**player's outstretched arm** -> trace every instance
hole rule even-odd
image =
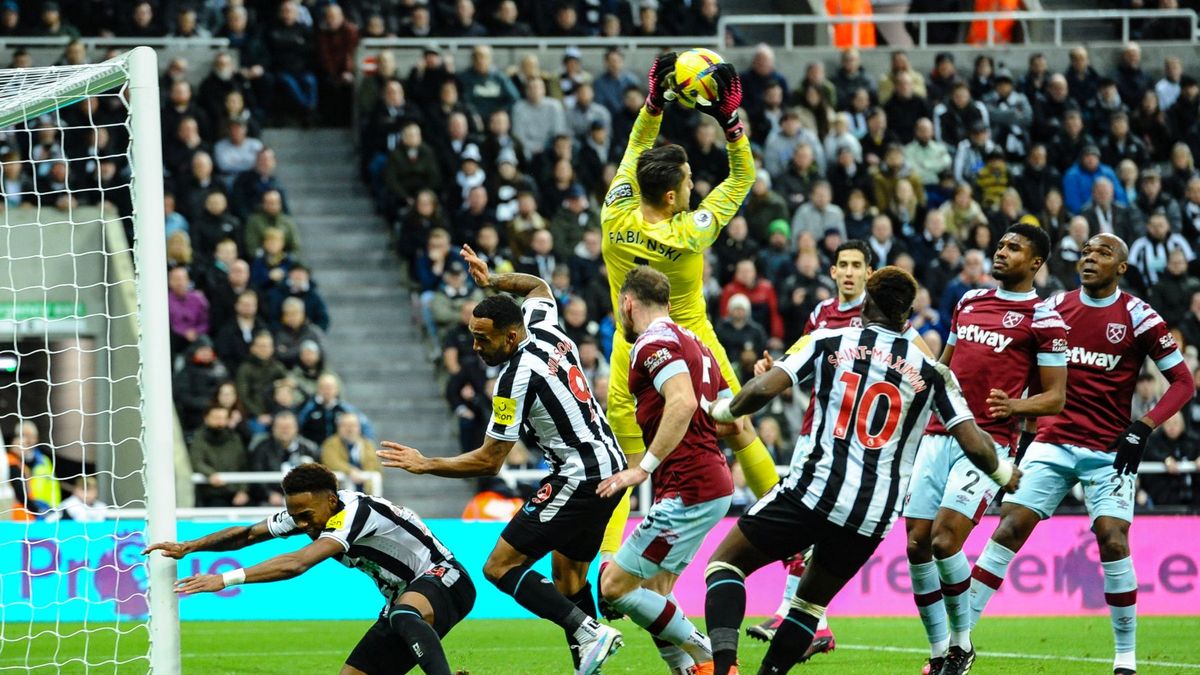
[[[605,207],[621,200],[640,197],[636,176],[637,161],[641,154],[653,147],[658,136],[661,124],[666,95],[669,85],[673,81],[676,56],[675,52],[667,52],[657,56],[648,73],[648,93],[646,101],[635,120],[625,149],[613,179],[606,194]],[[617,192],[616,187],[628,185]]]
[[[319,538],[298,551],[278,556],[247,568],[241,568],[218,574],[201,574],[188,577],[177,582],[175,589],[177,593],[187,593],[218,592],[231,586],[246,583],[263,583],[289,579],[300,575],[320,562],[344,551],[343,545],[334,538]]]
[[[490,274],[486,263],[480,259],[469,245],[463,245],[462,250],[462,256],[468,264],[472,278],[480,288],[491,288],[522,297],[531,297],[551,299],[554,297],[548,284],[540,278],[532,275],[518,273],[498,274]]]
[[[639,465],[628,468],[601,482],[597,489],[599,495],[606,498],[622,492],[627,488],[644,482],[678,445],[684,437],[699,404],[692,386],[691,377],[687,372],[681,372],[668,378],[662,385],[660,392],[664,399],[663,413],[658,428]]]
[[[390,441],[383,441],[377,453],[382,465],[389,468],[400,468],[415,474],[431,474],[443,477],[460,478],[492,476],[498,474],[515,442],[502,440],[486,436],[483,445],[473,451],[452,457],[426,457],[414,448]]]
[[[264,520],[251,526],[230,527],[198,539],[181,542],[159,542],[146,547],[142,553],[148,555],[155,551],[160,551],[164,556],[175,559],[180,559],[189,554],[202,551],[235,551],[272,538],[266,520]]]
[[[718,66],[714,76],[718,83],[718,97],[710,106],[697,106],[697,110],[714,117],[726,134],[729,169],[728,177],[720,183],[702,200],[699,211],[709,211],[720,226],[713,228],[702,222],[695,223],[701,228],[697,233],[697,241],[691,250],[702,250],[711,246],[721,228],[736,215],[751,190],[756,174],[755,164],[749,141],[745,138],[743,125],[738,111],[742,101],[742,91],[740,79],[732,64],[723,63]]]
[[[1020,481],[1021,471],[1008,460],[999,460],[996,456],[995,446],[992,437],[983,430],[971,419],[967,419],[951,427],[949,431],[959,443],[968,459],[978,468],[987,474],[1007,492],[1012,493],[1016,491]]]
[[[721,423],[729,423],[742,416],[753,414],[782,392],[793,386],[793,378],[781,368],[772,368],[765,373],[755,377],[743,386],[740,392],[731,399],[723,398],[711,404],[707,411],[714,420]]]

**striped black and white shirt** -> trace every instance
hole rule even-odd
[[[506,441],[522,441],[527,446],[540,449],[550,463],[553,475],[581,481],[600,481],[626,468],[625,458],[581,368],[578,348],[559,327],[557,305],[551,298],[527,298],[522,307],[528,336],[498,374],[493,394],[493,413],[487,432],[490,437]]]
[[[783,487],[801,492],[803,504],[836,524],[876,538],[886,534],[900,512],[920,438],[932,411],[936,410],[948,429],[973,417],[951,371],[924,354],[907,336],[876,326],[816,330],[801,339],[800,349],[775,365],[789,374],[797,386],[812,378],[814,421],[809,436],[811,449],[807,456],[793,461],[794,470],[787,478]]]
[[[390,604],[402,595],[410,583],[434,567],[453,560],[453,554],[430,531],[420,518],[408,508],[395,505],[384,499],[349,490],[339,490],[337,494],[343,508],[330,519],[318,538],[330,538],[342,545],[344,551],[333,558],[348,568],[360,570],[369,576]],[[272,537],[284,537],[302,533],[285,509],[266,520]]]

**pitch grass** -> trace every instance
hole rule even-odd
[[[247,622],[185,622],[182,633],[183,673],[188,674],[302,675],[335,673],[370,622],[345,621]],[[1111,632],[1107,616],[1080,618],[990,619],[980,624],[975,639],[981,654],[973,671],[982,675],[1006,673],[1111,674]],[[545,622],[530,620],[470,620],[454,629],[445,643],[452,667],[477,675],[560,675],[571,670],[561,630]],[[28,634],[54,630],[53,624],[8,624],[0,645],[0,673],[145,673],[148,667],[144,660],[112,666],[115,653],[127,659],[145,653],[146,633],[140,630],[121,636],[118,650],[113,631],[100,631],[61,640],[47,633],[28,641]],[[838,649],[797,668],[792,672],[891,674],[919,673],[926,657],[923,632],[918,619],[835,619],[833,625],[838,637]],[[1165,673],[1200,674],[1200,616],[1179,618],[1145,617],[1139,619],[1139,674]],[[647,635],[626,621],[616,623],[626,636],[626,646],[604,667],[604,675],[666,673]],[[744,638],[740,655],[744,673],[753,674],[766,650],[764,644]],[[108,660],[108,665],[87,669],[80,660],[86,657],[92,664]],[[61,624],[58,634],[80,629],[78,625]],[[59,665],[28,669],[26,664],[45,664],[57,661]]]

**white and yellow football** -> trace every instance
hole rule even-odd
[[[689,108],[693,108],[697,105],[708,106],[718,97],[718,84],[713,76],[718,65],[725,61],[717,52],[703,48],[693,48],[678,54],[675,64],[674,76],[675,82],[670,89],[676,101]]]

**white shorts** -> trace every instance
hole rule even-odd
[[[1006,497],[1006,502],[1021,505],[1035,512],[1043,519],[1050,517],[1070,489],[1079,481],[1084,491],[1086,508],[1093,521],[1103,515],[1132,523],[1136,489],[1136,475],[1119,475],[1113,466],[1114,454],[1077,446],[1034,442],[1029,447],[1020,465],[1023,474],[1017,492]]]
[[[976,524],[1001,490],[1000,486],[968,459],[955,437],[947,435],[926,435],[921,440],[905,499],[903,517],[934,521],[939,509],[946,508],[960,513]],[[1009,447],[996,445],[997,458],[1002,460],[1008,457]]]

